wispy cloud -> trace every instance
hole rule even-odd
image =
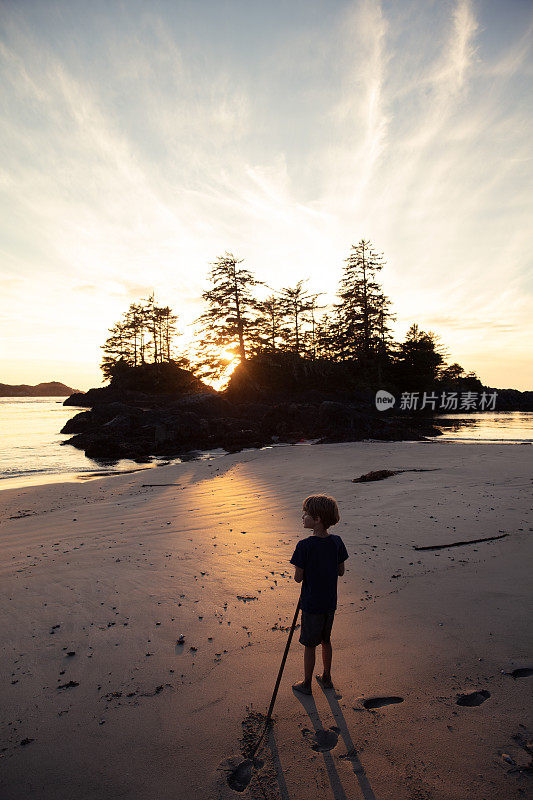
[[[398,313],[398,335],[413,321],[439,331],[457,357],[485,349],[521,348],[520,337],[529,324],[527,300],[530,295],[529,112],[520,99],[531,74],[531,16],[521,12],[494,54],[486,39],[498,37],[498,14],[480,1],[426,3],[421,0],[392,4],[361,0],[335,4],[314,0],[296,12],[288,4],[249,5],[244,13],[240,4],[167,4],[113,6],[94,14],[85,4],[58,2],[43,15],[39,7],[4,7],[0,51],[5,134],[0,150],[4,291],[9,320],[2,332],[12,338],[14,319],[32,309],[35,333],[51,332],[43,357],[75,352],[77,324],[88,360],[98,361],[101,338],[127,305],[151,286],[190,323],[200,311],[199,298],[210,262],[226,250],[234,250],[261,279],[279,287],[305,277],[331,300],[350,245],[365,235],[389,261],[382,278]],[[480,340],[484,322],[493,331]]]

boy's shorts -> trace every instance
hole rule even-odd
[[[323,642],[328,643],[330,640],[335,611],[319,614],[308,613],[302,610],[301,615],[301,628],[299,642],[306,646],[314,647]]]

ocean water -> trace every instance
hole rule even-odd
[[[72,435],[58,433],[67,421],[83,408],[62,405],[65,398],[51,397],[34,398],[28,397],[0,398],[0,489],[72,479],[78,476],[88,478],[95,474],[104,474],[151,466],[155,464],[140,464],[131,460],[122,460],[111,464],[87,458],[82,451],[68,445],[60,445]]]
[[[71,446],[60,446],[70,436],[59,433],[64,424],[81,409],[70,406],[63,406],[63,398],[0,398],[0,489],[80,478],[151,467],[163,462],[159,459],[143,464],[127,459],[111,463],[97,461],[87,458],[83,452]],[[439,416],[435,421],[443,431],[443,435],[436,440],[442,442],[494,443],[533,442],[533,412],[495,412],[497,413],[450,414]],[[197,453],[197,458],[208,458],[223,454],[223,449],[207,453]],[[176,464],[181,459],[173,459]]]
[[[436,416],[434,421],[436,426],[443,432],[438,441],[450,441],[470,443],[533,443],[533,412],[522,412],[500,411],[501,412],[456,413]]]

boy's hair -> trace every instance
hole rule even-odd
[[[336,500],[332,497],[325,495],[311,495],[304,500],[303,509],[315,519],[319,516],[326,529],[334,525],[339,521],[340,517],[338,506]]]

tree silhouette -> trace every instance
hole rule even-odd
[[[368,240],[362,239],[358,244],[352,246],[352,251],[346,259],[338,293],[339,301],[335,307],[338,316],[337,349],[342,360],[357,361],[365,366],[369,365],[372,354],[386,346],[389,331],[388,320],[392,318],[388,310],[390,303],[383,293],[376,277],[384,266],[383,256],[377,253]]]
[[[455,362],[451,364],[443,366],[440,370],[438,376],[439,382],[442,386],[459,391],[479,391],[483,388],[481,382],[475,372],[466,373],[462,366]]]
[[[430,390],[434,387],[478,390],[482,385],[474,373],[466,373],[458,363],[446,365],[447,355],[434,332],[421,331],[416,323],[411,326],[404,341],[398,344],[393,341],[391,322],[396,318],[378,280],[385,261],[368,240],[362,238],[346,259],[337,294],[338,301],[329,307],[317,304],[321,293],[309,292],[306,279],[279,290],[269,287],[271,294],[261,301],[254,294],[255,287],[267,285],[241,266],[243,260],[227,252],[212,263],[209,275],[210,287],[201,294],[207,308],[196,321],[199,335],[191,347],[194,352],[195,371],[208,380],[219,379],[234,361],[246,362],[247,358],[275,353],[279,363],[299,363],[305,370],[313,360],[331,363],[313,365],[313,370],[325,368],[351,386],[391,385],[391,390]],[[114,373],[149,364],[171,363],[191,367],[187,358],[176,355],[175,348],[177,317],[168,306],[158,306],[153,291],[147,298],[131,304],[119,322],[109,329],[109,335],[103,346],[102,370],[106,378],[111,379]],[[254,370],[261,360],[254,357]]]
[[[288,326],[284,331],[284,341],[285,349],[289,349],[299,355],[304,348],[305,338],[304,323],[309,322],[308,312],[310,312],[314,305],[318,296],[309,294],[303,284],[307,281],[301,280],[293,287],[286,287],[282,289],[280,296],[283,309],[288,322]]]
[[[244,259],[237,259],[232,253],[226,252],[224,256],[219,256],[213,264],[209,277],[213,287],[203,293],[202,298],[207,304],[207,309],[198,319],[202,339],[198,346],[195,362],[205,377],[219,378],[228,362],[223,352],[225,348],[239,357],[241,363],[246,360],[249,330],[252,326],[257,303],[251,291],[254,286],[261,285],[261,281],[256,280],[250,271],[238,266]]]
[[[278,340],[282,339],[285,333],[284,325],[285,317],[284,303],[280,297],[273,294],[263,300],[257,302],[256,309],[258,313],[253,325],[250,338],[252,341],[254,353],[258,353],[266,351],[273,352],[278,348]]]
[[[101,364],[101,369],[106,380],[109,380],[112,375],[112,371],[115,365],[119,362],[126,364],[132,364],[133,360],[131,354],[131,340],[129,337],[129,332],[126,324],[118,322],[109,330],[110,335],[102,347],[104,353]]]
[[[183,356],[175,356],[173,342],[178,333],[176,329],[177,316],[173,314],[168,306],[162,308],[156,304],[153,292],[149,297],[138,304],[132,303],[124,314],[122,319],[109,329],[110,335],[102,347],[104,354],[102,359],[101,368],[105,378],[110,380],[118,363],[123,368],[140,366],[146,363],[168,363],[173,362],[183,366],[188,365],[188,360]]]
[[[327,306],[321,306],[317,304],[317,300],[323,293],[308,294],[308,302],[307,315],[309,323],[309,329],[306,336],[307,343],[306,354],[314,361],[318,356],[319,344],[320,321],[316,314]]]
[[[405,339],[399,346],[396,361],[396,372],[398,384],[402,389],[408,390],[429,391],[434,385],[438,377],[441,366],[444,362],[444,352],[440,344],[438,336],[431,331],[427,332],[420,330],[417,324],[412,324],[408,331]]]

